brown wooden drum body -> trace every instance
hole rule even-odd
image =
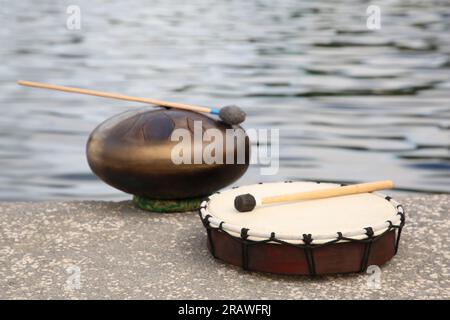
[[[332,237],[307,234],[299,234],[297,239],[292,238],[283,240],[282,235],[279,239],[275,232],[264,233],[252,232],[246,226],[254,219],[262,218],[263,212],[232,213],[227,204],[237,193],[232,190],[224,191],[233,195],[222,195],[226,200],[215,204],[215,208],[208,208],[211,204],[209,199],[203,203],[200,209],[200,217],[207,231],[207,246],[212,255],[216,258],[246,270],[293,275],[319,275],[356,272],[363,272],[371,265],[381,266],[392,258],[397,253],[402,228],[405,220],[403,207],[387,196],[367,194],[361,197],[365,201],[374,197],[374,205],[383,208],[384,204],[392,208],[392,213],[387,213],[388,219],[379,223],[375,223],[379,217],[375,214],[375,219],[368,219],[369,225],[363,224],[360,234],[349,232],[336,232]],[[234,214],[239,215],[245,214],[254,216],[245,216],[243,226],[239,226],[228,219],[232,220]],[[230,210],[229,216],[214,216],[214,209]],[[331,210],[330,204],[340,205],[345,199],[325,201],[324,205]],[[348,201],[355,203],[361,199],[348,197]],[[282,209],[277,213],[277,219],[283,219]],[[319,203],[315,202],[304,206],[317,207]],[[312,186],[299,184],[301,188],[310,189]],[[274,189],[280,190],[283,186],[278,184]],[[277,227],[269,224],[268,229]],[[345,213],[337,210],[336,214]],[[373,228],[369,226],[373,222]]]
[[[257,243],[250,241],[246,242],[241,239],[229,235],[217,229],[208,231],[208,249],[214,257],[247,270],[294,275],[315,275],[357,272],[365,271],[368,265],[380,266],[388,261],[395,255],[396,237],[396,232],[392,230],[381,236],[374,239],[371,243],[357,242],[350,242],[330,244],[322,246],[306,248],[298,247],[287,244]],[[370,250],[366,261],[365,255],[369,246]]]

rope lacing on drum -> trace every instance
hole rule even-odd
[[[366,231],[365,234],[367,235],[369,239],[373,238],[374,234],[374,232],[372,228],[373,227],[367,227],[363,229],[367,230]]]
[[[271,232],[271,234],[269,240],[270,241],[276,241],[275,232]]]
[[[363,256],[361,261],[360,270],[362,272],[363,272],[367,269],[369,257],[370,257],[370,253],[372,245],[374,238],[374,232],[372,227],[365,227],[367,228],[363,228],[367,231],[365,233],[367,236],[366,242],[364,248]]]
[[[246,240],[248,237],[248,233],[249,229],[245,228],[242,228],[241,231],[240,235],[243,240]]]
[[[303,234],[303,241],[306,247],[305,248],[305,257],[307,262],[309,273],[310,275],[314,275],[316,274],[314,256],[313,251],[311,247],[311,242],[312,244],[313,239],[311,234]]]
[[[209,218],[212,216],[208,214],[208,215],[205,216],[202,220],[203,224],[205,227],[209,227],[210,223]]]
[[[312,236],[311,234],[303,234],[303,241],[305,244],[305,245],[309,246],[312,242],[313,241]]]
[[[398,209],[397,215],[400,215],[400,226],[398,227],[397,238],[395,243],[394,254],[397,254],[399,246],[400,237],[401,235],[402,229],[405,223],[405,211],[402,205],[397,205],[397,211]]]
[[[210,248],[211,254],[214,256],[212,257],[216,257],[215,252],[214,241],[213,243],[211,232],[211,228],[209,218],[212,216],[208,214],[202,219],[201,219],[203,224],[207,231],[207,237]],[[201,218],[201,208],[199,211]]]
[[[397,205],[397,215],[400,215],[400,218],[401,226],[403,226],[405,222],[405,216],[404,209],[401,205]]]
[[[248,259],[249,261],[248,254],[248,245],[247,241],[246,241],[248,237],[248,233],[249,229],[245,228],[242,228],[241,231],[241,237],[244,241],[241,243],[242,259],[242,268],[245,270],[249,269],[248,268]]]

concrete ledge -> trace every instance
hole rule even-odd
[[[196,213],[162,215],[142,211],[133,207],[132,202],[45,202],[11,203],[4,202],[0,204],[0,299],[34,298],[39,299],[73,298],[118,299],[258,299],[266,298],[281,299],[321,299],[325,298],[348,299],[450,299],[449,265],[450,195],[417,195],[400,200],[406,209],[407,219],[398,254],[393,260],[381,268],[381,289],[369,288],[367,284],[370,276],[366,274],[354,274],[313,278],[284,276],[245,272],[216,260],[212,258],[206,248],[206,233]]]

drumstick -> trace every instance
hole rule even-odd
[[[113,93],[99,91],[93,90],[62,86],[43,83],[19,80],[17,82],[19,85],[38,88],[61,91],[95,96],[116,99],[150,104],[180,109],[188,110],[205,113],[210,113],[219,116],[226,124],[235,125],[242,123],[245,119],[246,113],[238,107],[233,105],[224,107],[220,109],[179,103],[147,98],[142,98]]]
[[[291,201],[310,200],[356,194],[365,193],[385,189],[389,189],[393,188],[393,182],[389,180],[380,181],[344,186],[335,187],[324,189],[296,193],[259,198],[250,194],[244,194],[236,197],[234,203],[236,209],[241,212],[245,212],[252,211],[257,206],[267,204],[271,204]]]

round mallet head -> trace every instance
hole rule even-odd
[[[237,125],[245,121],[246,115],[246,114],[242,109],[237,106],[233,105],[229,105],[229,106],[222,107],[219,112],[219,116],[223,122],[224,122],[231,125]]]
[[[250,194],[243,194],[236,197],[234,203],[236,209],[240,212],[247,212],[251,211],[255,208],[257,203],[255,197]]]

